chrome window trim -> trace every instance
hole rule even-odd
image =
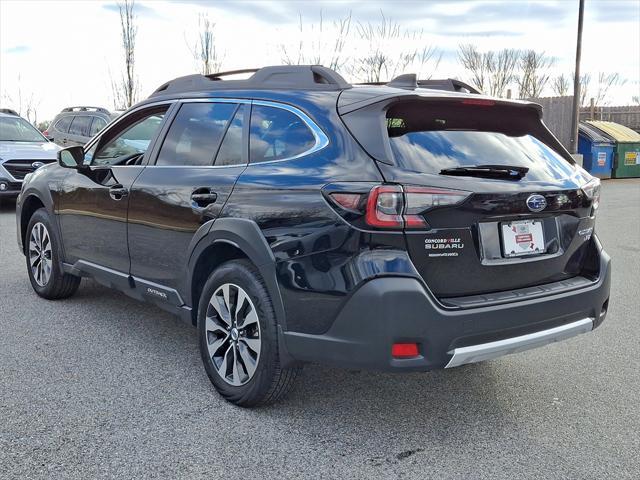
[[[311,131],[315,139],[315,145],[303,152],[294,156],[281,159],[271,160],[267,160],[259,162],[251,162],[249,157],[247,164],[231,165],[184,166],[178,165],[146,165],[145,168],[228,168],[246,167],[253,165],[261,165],[292,160],[312,154],[325,148],[329,143],[329,139],[322,129],[305,113],[296,107],[285,103],[263,100],[258,100],[235,98],[205,97],[207,98],[192,98],[165,100],[141,105],[129,111],[117,118],[117,122],[112,122],[107,125],[99,137],[101,137],[122,120],[143,109],[161,105],[166,105],[170,106],[175,103],[231,103],[249,105],[257,105],[283,109],[288,111],[299,117]],[[85,151],[91,149],[100,138],[95,137],[85,145]],[[121,165],[120,167],[135,166],[133,165]]]
[[[258,165],[286,161],[295,159],[312,154],[325,148],[329,144],[329,140],[323,130],[307,115],[304,112],[297,108],[287,104],[269,101],[255,100],[252,101],[252,105],[264,106],[283,109],[288,111],[299,117],[311,131],[315,139],[315,145],[309,149],[293,156],[280,159],[260,161],[261,162],[252,162],[249,157],[249,165]]]
[[[200,169],[205,168],[225,168],[244,167],[293,160],[316,152],[323,149],[329,144],[329,140],[327,136],[308,115],[296,107],[283,103],[271,101],[233,98],[227,98],[209,97],[207,98],[198,98],[182,99],[176,100],[182,103],[232,103],[248,105],[257,105],[283,109],[288,111],[299,117],[311,131],[314,136],[315,142],[314,146],[303,152],[294,156],[281,159],[252,162],[249,160],[247,164],[229,165],[188,166],[174,165],[147,165],[147,168],[196,168]]]

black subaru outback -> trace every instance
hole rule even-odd
[[[34,291],[47,300],[72,296],[83,276],[155,304],[197,326],[203,362],[209,378],[223,397],[237,405],[252,406],[276,400],[290,388],[303,361],[404,372],[453,367],[539,346],[592,330],[603,322],[609,301],[610,261],[593,230],[600,194],[599,180],[582,170],[542,122],[541,108],[537,104],[484,97],[458,81],[421,81],[406,74],[385,85],[350,85],[334,71],[320,66],[280,66],[258,69],[247,80],[234,80],[223,74],[177,78],[159,87],[148,99],[131,108],[86,145],[60,151],[57,164],[49,165],[26,177],[17,207],[18,239]]]

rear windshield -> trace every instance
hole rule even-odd
[[[443,169],[484,165],[503,165],[525,167],[529,169],[526,178],[532,181],[565,178],[572,174],[573,168],[562,156],[541,140],[541,124],[535,113],[518,107],[439,104],[420,102],[404,102],[391,107],[387,112],[387,132],[396,165],[407,170],[423,173],[439,174]]]

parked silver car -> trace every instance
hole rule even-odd
[[[101,130],[112,120],[118,116],[122,112],[111,112],[104,108],[100,107],[78,106],[64,108],[55,118],[48,129],[44,133],[47,138],[61,146],[84,145]]]
[[[60,147],[47,140],[38,130],[14,111],[7,109],[0,109],[0,200],[7,197],[15,197],[19,194],[23,180],[28,174],[45,165],[56,161],[56,155]]]

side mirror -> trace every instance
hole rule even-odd
[[[85,154],[83,146],[72,146],[61,150],[57,152],[57,158],[59,165],[65,168],[71,168],[78,169],[84,166],[84,158]]]

